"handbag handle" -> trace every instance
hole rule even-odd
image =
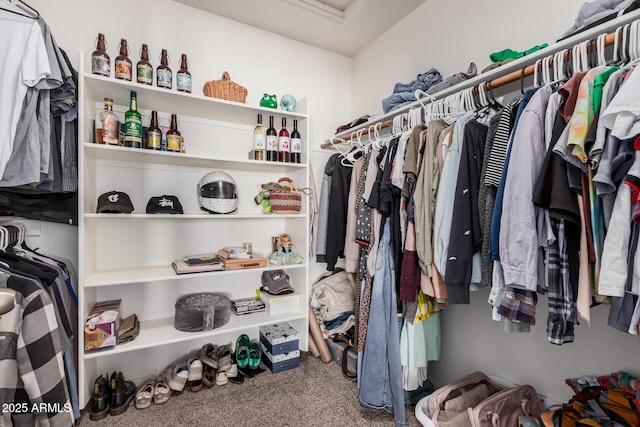
[[[285,182],[286,182],[289,184],[289,188],[292,192],[300,194],[301,193],[299,189],[296,187],[294,183],[290,178],[286,177],[281,177],[277,182],[277,183],[283,185],[280,183]]]

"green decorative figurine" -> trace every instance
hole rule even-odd
[[[265,93],[261,99],[260,102],[260,106],[270,108],[277,109],[278,105],[277,104],[277,99],[275,93],[274,95],[270,95],[266,93]]]

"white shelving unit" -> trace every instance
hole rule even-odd
[[[96,302],[120,298],[123,318],[135,312],[141,321],[140,334],[134,341],[108,349],[84,352],[84,335],[79,332],[79,394],[81,408],[90,400],[94,381],[100,374],[121,370],[126,377],[135,381],[163,371],[168,364],[196,351],[206,343],[232,344],[240,333],[245,333],[257,340],[259,326],[287,320],[300,332],[300,347],[307,350],[308,326],[309,264],[176,275],[171,266],[172,260],[187,255],[214,251],[223,246],[252,242],[254,253],[270,254],[272,238],[284,232],[290,234],[299,253],[305,257],[310,243],[307,199],[304,195],[301,213],[290,215],[264,214],[252,199],[260,190],[260,185],[287,176],[300,188],[309,187],[308,144],[303,146],[303,163],[295,164],[248,160],[248,153],[252,148],[252,134],[258,112],[267,127],[270,114],[275,117],[275,127],[279,130],[282,117],[287,118],[287,127],[291,130],[295,118],[304,141],[309,134],[308,102],[304,99],[298,103],[297,112],[288,112],[178,92],[90,74],[89,54],[81,51],[79,61],[79,133],[80,137],[79,170],[79,274],[80,288],[79,331],[83,331],[86,316]],[[302,296],[299,311],[271,317],[267,312],[236,317],[232,312],[230,321],[222,328],[196,333],[180,332],[173,327],[174,303],[180,295],[197,292],[220,292],[233,299],[255,295],[262,271],[285,268],[292,285]],[[103,98],[108,97],[114,99],[114,111],[123,120],[132,90],[137,92],[138,108],[143,117],[143,125],[148,125],[151,110],[157,110],[161,125],[167,126],[171,113],[177,113],[179,130],[185,138],[186,154],[108,146],[93,143],[93,122],[96,112],[103,108]],[[225,215],[208,214],[198,208],[196,183],[211,170],[223,170],[234,178],[238,186],[239,206],[236,213]],[[95,214],[98,196],[112,190],[123,191],[129,195],[135,208],[132,214]],[[144,212],[150,196],[176,195],[184,208],[184,215],[149,215]]]

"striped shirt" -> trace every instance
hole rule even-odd
[[[512,116],[515,108],[516,110],[522,98],[518,97],[507,106],[504,109],[500,117],[500,121],[497,128],[493,142],[487,165],[485,179],[485,185],[495,187],[499,186],[503,170],[509,143],[510,136],[513,126]]]

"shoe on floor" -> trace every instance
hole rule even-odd
[[[199,352],[198,356],[202,363],[214,369],[218,369],[217,352],[217,348],[213,344],[209,343],[203,346]]]
[[[153,400],[154,404],[159,405],[157,404],[162,404],[168,401],[171,395],[171,390],[167,383],[165,376],[160,375],[155,378],[154,385],[154,389]]]
[[[90,415],[90,419],[93,421],[104,419],[110,413],[111,390],[108,372],[105,376],[101,376],[96,379],[94,385],[94,389],[92,395],[92,405]]]
[[[187,366],[185,362],[180,362],[176,364],[169,366],[165,371],[165,375],[164,375],[171,390],[180,393],[183,391],[185,386],[188,379],[188,370]]]
[[[137,389],[136,385],[131,381],[127,381],[122,373],[118,371],[113,373],[111,377],[111,394],[110,415],[115,416],[124,413],[128,408],[134,399]]]
[[[203,370],[202,378],[202,382],[205,387],[210,388],[214,386],[215,384],[216,370],[207,365],[204,365]]]
[[[188,374],[187,387],[191,392],[196,392],[202,390],[203,386],[202,380],[203,370],[203,364],[198,358],[192,358],[187,361],[188,370]]]
[[[151,404],[153,400],[154,396],[155,382],[152,380],[145,382],[138,390],[135,397],[135,405],[136,409],[144,409],[148,408]]]
[[[225,371],[219,371],[216,376],[216,384],[220,386],[227,384],[228,380],[228,378]]]
[[[227,345],[223,345],[218,348],[217,352],[217,362],[218,366],[217,368],[218,372],[225,371],[230,368],[231,364],[231,351]]]

